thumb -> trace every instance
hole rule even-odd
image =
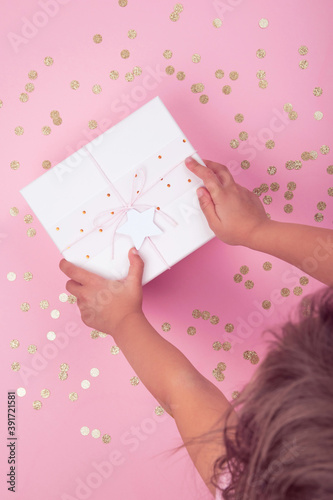
[[[196,192],[199,200],[200,207],[204,214],[210,227],[214,226],[219,220],[215,210],[215,205],[208,190],[204,187],[199,187]]]
[[[130,263],[129,271],[128,274],[127,278],[129,278],[129,280],[134,281],[140,284],[142,284],[142,279],[144,268],[144,262],[140,256],[136,248],[132,247],[129,251],[128,255]]]

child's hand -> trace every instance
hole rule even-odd
[[[124,279],[120,280],[107,280],[93,273],[83,269],[63,259],[59,263],[60,268],[71,280],[66,283],[66,287],[67,291],[77,297],[77,303],[81,313],[82,321],[88,326],[104,333],[112,334],[125,317],[134,313],[142,313],[142,278],[144,267],[144,263],[140,256],[133,253],[134,248],[130,248],[129,255],[130,265],[128,276]]]
[[[250,242],[258,228],[270,222],[266,214],[263,206],[257,195],[245,188],[237,184],[228,170],[225,166],[208,160],[204,160],[207,168],[199,164],[197,161],[190,157],[186,159],[186,165],[189,170],[203,180],[205,187],[198,188],[197,192],[198,197],[202,191],[203,195],[199,198],[200,206],[207,220],[209,226],[219,239],[228,244],[250,246]]]

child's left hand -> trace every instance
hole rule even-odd
[[[142,278],[144,267],[144,263],[140,256],[134,253],[135,248],[131,248],[129,252],[130,267],[127,277],[121,280],[108,280],[75,265],[63,259],[59,263],[60,268],[70,279],[66,284],[67,291],[76,297],[82,320],[87,326],[111,335],[117,328],[124,318],[133,313],[142,313]]]

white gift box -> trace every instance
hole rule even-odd
[[[199,206],[196,190],[204,182],[188,170],[183,160],[190,155],[203,165],[205,165],[160,99],[156,97],[133,113],[22,189],[21,193],[66,260],[109,279],[121,279],[127,276],[129,267],[128,252],[131,247],[136,246],[145,263],[142,285],[147,283],[213,238],[214,236]]]

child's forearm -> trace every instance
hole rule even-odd
[[[200,379],[202,376],[184,355],[173,345],[162,337],[153,327],[146,318],[143,313],[134,313],[129,316],[111,333],[116,343],[132,367],[135,373],[150,392],[168,413],[172,415],[172,407],[176,400],[180,385],[184,385],[196,378]]]
[[[274,221],[269,221],[269,223],[263,225],[254,233],[248,246],[253,249],[275,256],[297,267],[322,282],[333,287],[333,231],[328,229],[314,227],[305,225],[290,223],[285,223]]]

